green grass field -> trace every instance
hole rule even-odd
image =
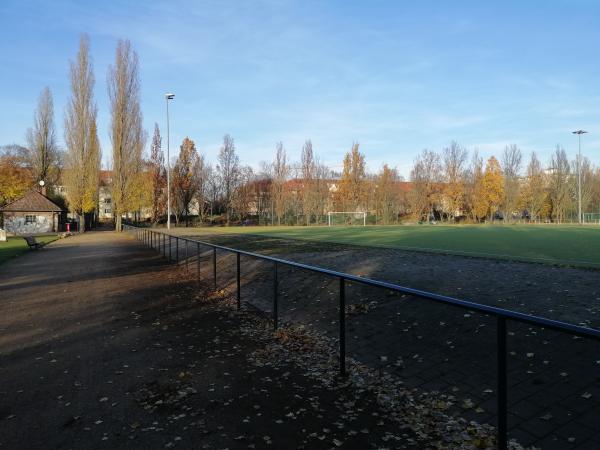
[[[203,232],[253,234],[285,238],[321,241],[366,246],[416,250],[474,256],[542,262],[593,267],[600,267],[600,227],[595,226],[517,225],[416,225],[408,226],[327,227],[239,227],[202,229]]]
[[[30,250],[26,242],[23,238],[19,237],[8,237],[8,240],[5,242],[0,242],[0,264],[12,258],[20,255]],[[47,236],[40,236],[36,237],[37,242],[47,243],[51,242],[57,239],[58,237],[54,235],[50,236],[46,235]]]

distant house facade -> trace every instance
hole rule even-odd
[[[55,232],[60,230],[63,223],[65,212],[62,208],[40,192],[36,190],[31,190],[22,197],[0,208],[4,221],[4,227],[6,231],[16,234],[33,234]]]
[[[102,221],[107,221],[113,219],[113,209],[111,187],[112,179],[112,175],[111,171],[103,170],[100,173],[99,193],[98,214],[98,218]]]

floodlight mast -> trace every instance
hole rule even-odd
[[[170,229],[171,208],[170,195],[170,140],[169,117],[169,100],[171,100],[176,96],[172,93],[166,93],[165,96],[166,103],[167,123],[167,229]]]
[[[581,135],[588,132],[581,129],[571,132],[578,135],[578,165],[577,163],[578,169],[578,221],[581,225],[583,223],[582,210],[582,206],[581,183]]]

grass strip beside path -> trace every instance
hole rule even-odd
[[[30,250],[25,240],[21,237],[14,237],[10,236],[6,242],[0,242],[0,265],[10,259],[18,256]],[[58,239],[58,236],[54,235],[45,235],[43,236],[35,236],[38,242],[46,244]]]

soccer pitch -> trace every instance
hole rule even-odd
[[[201,229],[210,233],[251,234],[289,239],[296,239],[337,243],[363,246],[391,248],[481,257],[574,265],[600,268],[600,226],[555,225],[399,225],[401,226],[333,227],[241,227],[207,228]]]

